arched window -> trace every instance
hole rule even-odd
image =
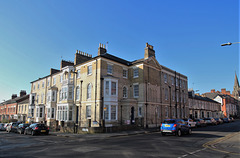
[[[124,85],[123,90],[123,98],[127,98],[127,89]]]
[[[87,87],[87,99],[91,99],[91,83],[89,83]]]
[[[77,86],[76,91],[76,100],[79,100],[80,96],[80,90],[79,86]]]

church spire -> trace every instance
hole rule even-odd
[[[234,85],[234,89],[237,88],[235,89],[239,89],[239,84],[236,72],[235,73],[235,78]]]

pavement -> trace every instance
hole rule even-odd
[[[236,133],[229,134],[224,137],[216,139],[212,141],[205,143],[203,146],[212,150],[218,151],[224,153],[235,155],[240,155],[240,132],[234,132]]]
[[[145,134],[155,132],[159,132],[159,128],[147,128],[149,129],[132,130],[122,131],[118,132],[106,133],[96,133],[92,134],[86,133],[82,134],[70,133],[54,132],[50,132],[50,135],[53,135],[63,137],[67,137],[84,138],[101,138],[116,137],[125,136],[141,134]]]

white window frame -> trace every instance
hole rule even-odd
[[[112,75],[113,73],[113,64],[108,63],[107,66],[107,74],[108,74]]]
[[[136,67],[134,68],[133,69],[133,78],[138,78],[139,76],[139,69],[140,68]]]
[[[133,96],[134,98],[138,98],[139,96],[139,84],[138,83],[134,83],[133,86]],[[135,86],[138,86],[138,95],[136,95],[135,90]]]
[[[128,76],[128,70],[127,69],[123,69],[123,78],[126,78],[127,80]],[[125,72],[127,73],[124,73]]]
[[[112,104],[109,103],[107,103],[103,106],[107,109],[104,111],[104,119],[107,121],[117,121],[118,119],[118,105],[116,104],[110,103]],[[113,107],[116,111],[115,112],[115,118],[111,116],[114,116],[112,115],[113,113],[112,114],[113,111]]]
[[[92,75],[92,65],[88,65],[87,68],[87,75]]]
[[[128,88],[125,86],[123,86],[123,98],[128,98]],[[124,94],[124,88],[126,90]]]

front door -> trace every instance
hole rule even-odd
[[[135,123],[134,116],[134,107],[131,107],[131,124],[134,124]]]

